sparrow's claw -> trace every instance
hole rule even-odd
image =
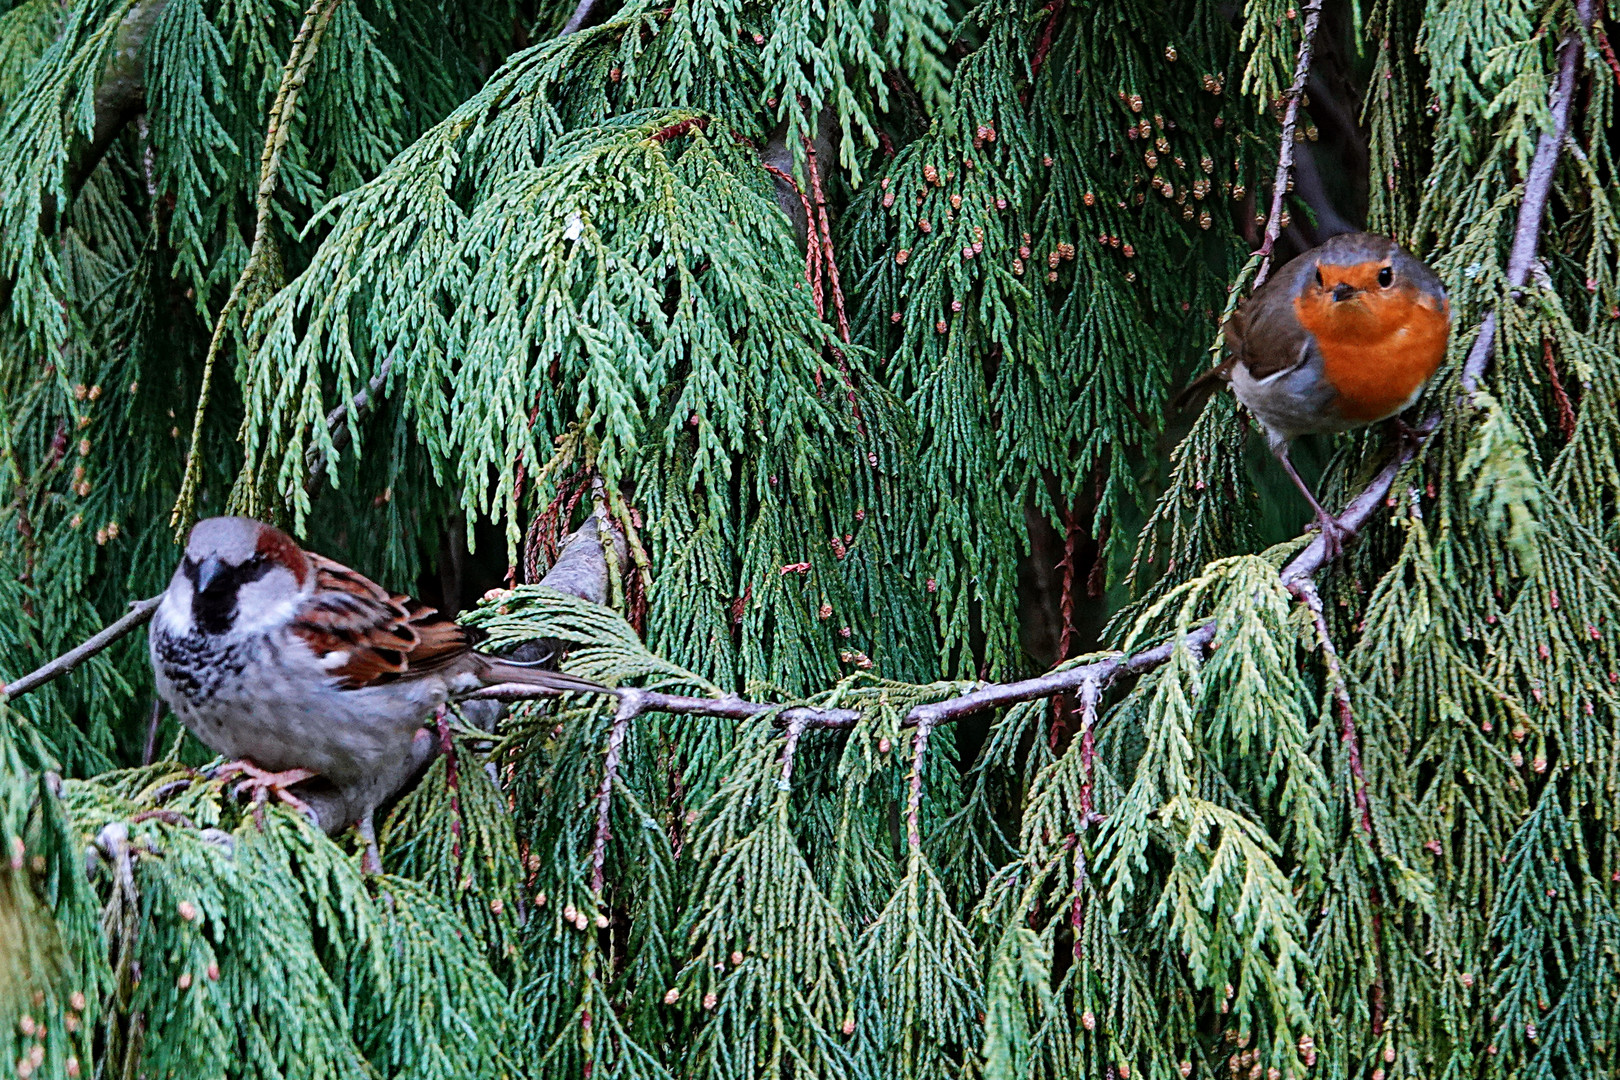
[[[226,780],[236,777],[243,777],[233,788],[233,793],[239,797],[249,794],[256,807],[264,804],[271,796],[302,814],[312,822],[318,821],[315,811],[303,800],[289,790],[292,786],[315,777],[316,773],[307,769],[298,768],[275,772],[265,770],[244,759],[225,764],[214,775],[216,779]]]

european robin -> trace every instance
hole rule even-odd
[[[1301,434],[1342,432],[1395,417],[1414,402],[1445,356],[1452,319],[1445,287],[1429,267],[1388,238],[1368,233],[1340,234],[1286,264],[1240,305],[1222,329],[1230,354],[1224,362],[1195,379],[1176,400],[1179,407],[1215,381],[1226,381],[1266,432],[1271,449],[1315,511],[1330,557],[1342,547],[1343,528],[1321,505],[1289,460],[1289,442]]]

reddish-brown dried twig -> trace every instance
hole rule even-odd
[[[1042,7],[1047,14],[1031,61],[1031,78],[1037,75],[1049,56],[1054,40],[1056,28],[1063,5],[1063,0],[1048,0]]]
[[[1595,38],[1605,62],[1615,74],[1617,82],[1620,82],[1620,62],[1603,26],[1599,23],[1595,27]]]
[[[820,285],[820,268],[821,258],[814,212],[809,199],[793,176],[784,170],[767,162],[762,162],[762,166],[771,174],[789,186],[800,201],[806,224],[806,262],[805,277],[812,290],[812,299],[819,316],[825,316],[824,301]]]
[[[808,228],[819,230],[821,254],[836,316],[841,341],[848,343],[851,339],[831,234],[829,213],[820,175],[817,152],[814,143],[808,136],[803,139],[806,156],[805,163],[816,215]]]
[[[1543,360],[1549,376],[1554,400],[1558,409],[1559,425],[1563,438],[1567,442],[1573,437],[1576,426],[1576,415],[1570,398],[1562,382],[1556,366],[1551,337],[1543,337]]]
[[[710,121],[708,116],[704,115],[687,119],[665,127],[653,133],[650,137],[651,141],[659,144],[663,144],[688,133],[694,128],[706,129]]]

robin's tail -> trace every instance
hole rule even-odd
[[[580,677],[511,661],[490,658],[484,672],[484,678],[490,683],[512,683],[563,692],[606,694],[614,693],[609,687]]]
[[[1178,412],[1203,402],[1219,383],[1229,381],[1231,369],[1235,361],[1230,357],[1219,365],[1205,371],[1194,379],[1176,395],[1171,404],[1172,410]]]

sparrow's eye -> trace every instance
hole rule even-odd
[[[1386,266],[1380,269],[1377,280],[1380,287],[1387,288],[1392,284],[1393,276],[1391,267]]]
[[[1319,266],[1315,272],[1315,279],[1316,285],[1320,288],[1325,287],[1325,285]]]

